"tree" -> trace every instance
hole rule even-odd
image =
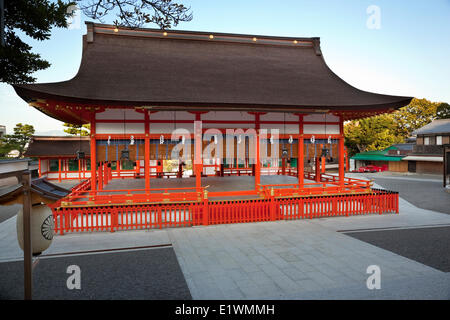
[[[359,120],[354,120],[349,122],[344,125],[345,143],[350,155],[356,154],[354,153],[377,150],[383,150],[393,144],[403,142],[404,138],[396,135],[396,125],[392,115],[390,114],[384,114],[382,115],[376,116]]]
[[[410,136],[416,130],[422,127],[431,122],[436,118],[436,114],[439,103],[432,102],[426,99],[420,99],[414,98],[409,105],[399,109],[392,114],[397,127],[396,132],[397,135],[406,138]]]
[[[75,135],[88,136],[90,135],[90,124],[84,124],[81,126],[68,123],[64,123],[63,126],[67,128],[63,131],[71,135]]]
[[[119,20],[115,20],[114,23],[116,25],[132,27],[140,27],[148,23],[155,23],[162,29],[167,29],[173,26],[177,26],[179,22],[187,22],[192,20],[192,15],[190,9],[179,3],[169,0],[88,0],[90,1],[77,0],[82,3],[80,6],[84,14],[89,17],[96,20],[102,21],[104,17],[110,13],[115,11]]]
[[[5,2],[4,16],[5,26],[5,45],[0,47],[0,82],[11,83],[26,83],[35,82],[36,78],[30,75],[36,71],[46,69],[50,66],[49,62],[41,58],[39,54],[31,52],[32,47],[23,41],[17,34],[19,30],[33,39],[40,41],[49,40],[53,27],[68,28],[68,18],[74,15],[71,6],[79,3],[82,11],[88,17],[102,22],[110,14],[115,13],[118,18],[114,23],[120,25],[131,27],[140,27],[148,23],[154,23],[164,30],[176,25],[182,21],[192,21],[192,15],[190,9],[179,3],[172,0],[79,0],[75,1],[51,0],[11,0]]]
[[[18,123],[14,129],[14,133],[11,135],[5,135],[2,139],[0,150],[0,156],[4,157],[11,151],[16,149],[19,153],[19,158],[23,156],[25,149],[30,141],[31,137],[35,131],[33,126],[26,124]]]
[[[64,28],[68,27],[66,18],[70,17],[72,13],[68,13],[68,7],[75,2],[70,2],[64,3],[62,0],[52,3],[48,0],[16,0],[5,2],[4,16],[5,36],[5,45],[0,47],[0,82],[13,83],[21,83],[34,82],[36,79],[29,74],[47,68],[51,65],[38,54],[31,52],[32,47],[21,40],[17,34],[18,29],[26,35],[36,40],[42,41],[50,38],[52,27],[59,27]]]
[[[447,103],[441,103],[437,108],[437,119],[450,119],[450,105]]]

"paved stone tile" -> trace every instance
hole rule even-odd
[[[286,252],[279,252],[278,254],[281,258],[287,262],[289,262],[300,261],[301,259],[299,257],[292,253],[288,251],[284,251]]]
[[[298,269],[294,267],[289,267],[281,269],[284,274],[294,281],[308,279],[308,277],[305,272],[302,272]]]

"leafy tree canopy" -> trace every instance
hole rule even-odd
[[[85,124],[81,126],[68,123],[64,123],[63,126],[65,127],[64,132],[65,132],[71,135],[75,135],[88,136],[90,135],[90,124]]]
[[[183,5],[172,0],[83,0],[77,0],[80,4],[80,8],[86,16],[102,22],[107,14],[115,13],[117,18],[114,22],[115,25],[134,27],[140,27],[148,23],[155,23],[162,29],[167,29],[173,26],[177,26],[179,22],[188,21],[192,21],[192,14],[189,9]]]
[[[113,24],[131,27],[140,27],[148,23],[154,23],[163,29],[168,29],[182,21],[192,21],[192,14],[189,8],[173,0],[80,0],[74,1],[52,0],[11,0],[5,2],[4,17],[5,25],[4,46],[0,46],[0,82],[11,83],[28,83],[35,82],[36,78],[30,75],[34,72],[48,68],[51,64],[38,54],[32,52],[32,47],[23,41],[22,33],[38,41],[48,40],[51,35],[52,27],[68,28],[68,18],[73,16],[73,11],[70,7],[77,3],[87,17],[101,22],[108,16],[114,13],[117,18]]]
[[[443,116],[445,109],[448,115],[448,105],[441,103],[432,102],[426,99],[420,99],[414,98],[409,105],[399,109],[393,113],[357,120],[350,121],[344,125],[345,143],[349,151],[350,155],[360,152],[378,150],[382,150],[396,143],[402,143],[407,138],[411,136],[413,132],[434,120],[438,115],[437,113],[440,106]]]
[[[20,32],[36,40],[42,41],[50,38],[52,27],[59,27],[63,28],[67,27],[67,19],[71,15],[67,11],[68,7],[75,2],[64,2],[60,0],[52,3],[48,0],[15,0],[5,2],[4,18],[5,26],[5,46],[0,46],[0,82],[13,83],[23,83],[34,82],[36,79],[30,75],[31,73],[48,68],[50,63],[46,61],[38,54],[31,52],[32,47],[23,41],[18,34]]]
[[[19,152],[19,158],[22,157],[25,150],[31,138],[35,131],[33,126],[26,124],[18,123],[14,129],[14,133],[10,135],[5,135],[2,139],[0,143],[0,157],[6,157],[9,152],[16,150]]]
[[[450,119],[450,105],[447,103],[441,103],[437,108],[437,119]]]
[[[436,118],[437,109],[440,103],[432,102],[426,99],[420,99],[414,98],[409,105],[399,109],[392,113],[393,118],[397,127],[395,133],[403,138],[408,138],[414,131],[424,126],[429,123]]]

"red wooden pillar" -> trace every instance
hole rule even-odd
[[[140,177],[140,160],[138,159],[136,159],[136,176],[139,177]],[[138,149],[138,146],[137,147]]]
[[[260,177],[261,170],[260,163],[260,136],[259,138],[260,130],[260,113],[255,113],[255,148],[254,171],[255,172],[252,172],[255,177],[255,189],[258,193],[260,190],[260,186],[261,182]]]
[[[315,160],[315,178],[316,182],[321,182],[320,164],[320,159],[321,159],[320,157],[316,157]]]
[[[284,157],[282,157],[282,175],[285,175],[286,173],[286,158]]]
[[[61,182],[61,169],[62,171],[61,164],[61,158],[58,158],[58,181]]]
[[[41,169],[41,158],[38,158],[38,174],[40,178],[42,174]]]
[[[339,183],[341,187],[344,187],[344,180],[345,176],[344,165],[344,138],[343,123],[343,119],[341,115],[340,117],[340,136],[338,144],[339,162]]]
[[[303,115],[298,115],[299,117],[299,130],[298,145],[297,166],[297,171],[299,187],[303,189],[304,183],[304,149],[303,128]]]
[[[96,127],[95,118],[95,112],[92,112],[91,117],[91,139],[90,143],[91,165],[91,190],[97,190],[96,180],[96,140],[95,135],[96,131],[95,125]]]
[[[80,181],[81,179],[81,161],[82,160],[78,159],[78,177]]]
[[[108,176],[109,178],[108,169],[107,162],[104,162],[103,165],[103,176],[104,180],[103,184],[105,185],[108,184]]]
[[[103,190],[103,163],[99,163],[98,170],[98,190]]]
[[[256,155],[255,166],[255,190],[259,191],[261,182],[260,175],[261,170],[260,163],[260,143],[259,128],[256,132],[256,137],[255,135],[256,142],[255,144],[256,148],[255,157]]]
[[[199,113],[197,113],[195,122],[194,127],[195,132],[194,135],[194,153],[195,151],[194,159],[194,163],[196,183],[196,188],[199,193],[201,190],[201,180],[203,168],[202,157],[202,126]]]
[[[321,173],[325,173],[326,171],[326,157],[321,157]]]
[[[144,168],[145,184],[145,188],[146,192],[150,192],[150,139],[150,134],[149,129],[150,131],[149,114],[147,110],[145,112],[145,140],[144,161]]]

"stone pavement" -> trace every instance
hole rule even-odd
[[[450,274],[443,272],[348,236],[336,231],[381,228],[404,227],[415,227],[429,225],[450,225],[450,215],[420,209],[401,199],[400,204],[400,214],[372,215],[304,220],[222,225],[143,231],[134,231],[76,234],[70,234],[55,237],[54,242],[46,254],[112,248],[119,248],[172,243],[193,299],[450,299]],[[15,216],[0,224],[0,261],[21,260],[21,253],[15,237]],[[378,265],[381,270],[381,290],[367,290],[366,283],[368,276],[366,270],[369,265]]]

